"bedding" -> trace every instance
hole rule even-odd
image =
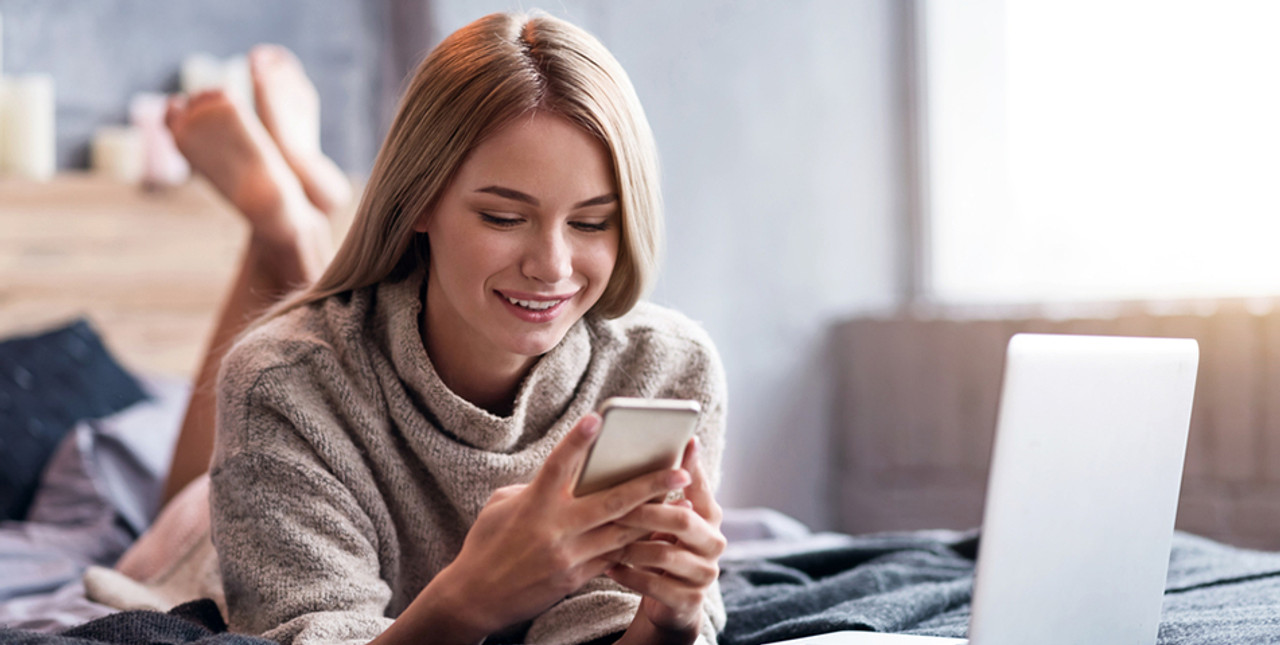
[[[183,604],[167,612],[129,611],[104,616],[58,634],[50,634],[0,630],[0,635],[6,643],[29,645],[87,645],[95,643],[126,644],[139,643],[154,644],[189,643],[203,645],[271,645],[272,641],[245,635],[229,633],[216,605],[210,601],[200,600]]]
[[[772,546],[772,552],[738,557],[732,546],[722,565],[721,587],[728,616],[727,626],[719,641],[724,645],[751,645],[841,630],[864,630],[964,638],[967,630],[975,560],[979,536],[977,532],[925,531],[909,533],[856,536],[821,535]],[[1280,642],[1280,553],[1245,550],[1180,532],[1174,536],[1158,641],[1161,645],[1194,645]]]
[[[42,470],[56,447],[77,421],[106,416],[144,400],[147,395],[138,382],[114,360],[88,322],[80,319],[60,328],[34,335],[0,341],[0,519],[26,519]]]
[[[213,601],[192,602],[168,612],[122,612],[87,600],[82,575],[88,566],[109,566],[154,519],[160,488],[188,395],[187,385],[174,380],[132,377],[141,394],[121,409],[88,415],[69,426],[29,495],[27,521],[0,521],[0,642],[100,643],[104,634],[125,643],[144,637],[159,642],[263,642],[224,633]],[[730,545],[722,562],[721,587],[730,619],[720,641],[725,645],[749,645],[844,629],[864,629],[959,637],[966,632],[978,532],[924,531],[857,536],[811,532],[801,523],[769,509],[727,509],[723,528]],[[1182,532],[1175,534],[1158,641],[1163,645],[1280,642],[1280,554],[1236,548]],[[91,327],[66,326],[85,343]],[[60,381],[51,390],[65,395],[68,382]],[[49,395],[31,387],[23,396]],[[111,369],[92,374],[115,379]],[[80,630],[53,634],[78,625]],[[0,424],[0,433],[13,429]]]
[[[828,533],[811,534],[784,517],[770,512],[743,513],[731,510],[726,513],[726,535],[732,538],[722,564],[721,584],[729,619],[719,643],[727,645],[766,643],[836,630],[871,630],[963,638],[967,629],[974,563],[979,537],[976,531],[924,531],[856,536]],[[1182,532],[1174,537],[1159,640],[1160,645],[1280,642],[1280,554],[1235,548]],[[79,631],[63,633],[76,640],[0,630],[0,639],[6,642],[67,643],[101,642],[103,631],[130,629],[168,630],[149,634],[170,643],[263,642],[222,633],[221,622],[202,620],[200,630],[170,619],[160,612],[123,612],[83,625]],[[206,616],[218,614],[214,602],[203,600],[181,606],[168,615],[181,615],[198,607]]]
[[[23,459],[24,469],[12,472],[0,485],[0,495],[28,499],[24,520],[0,520],[0,625],[50,631],[73,626],[116,610],[87,600],[80,575],[91,565],[110,566],[150,523],[157,510],[161,487],[190,388],[179,379],[134,376],[114,361],[88,322],[78,321],[49,332],[0,343],[0,382],[20,369],[31,375],[0,386],[0,430],[1,452],[7,460]],[[45,428],[55,427],[48,419],[78,419],[58,433],[26,433],[33,418]],[[48,449],[34,440],[49,441],[58,436],[52,456],[41,456]],[[36,472],[36,482],[26,483],[19,478]],[[3,406],[20,398],[23,405]]]

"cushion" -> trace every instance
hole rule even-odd
[[[78,421],[106,416],[146,399],[147,395],[138,382],[110,354],[88,321],[80,319],[58,329],[31,336],[13,338],[0,343],[0,519],[24,519],[43,469],[59,442]]]

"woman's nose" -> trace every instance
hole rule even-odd
[[[526,276],[547,284],[554,284],[572,276],[572,252],[567,240],[558,232],[538,236],[533,239],[525,255],[523,270]]]

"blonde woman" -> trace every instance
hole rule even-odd
[[[212,529],[232,629],[287,642],[674,642],[713,641],[724,616],[715,582],[724,541],[714,491],[723,439],[725,392],[720,362],[706,333],[679,314],[639,301],[655,272],[662,226],[656,154],[644,113],[624,71],[600,43],[583,31],[554,17],[495,14],[476,21],[445,39],[417,69],[374,168],[351,230],[316,283],[272,309],[226,355],[219,379],[216,447],[211,472]],[[592,411],[607,397],[623,396],[695,398],[705,411],[680,468],[647,475],[593,495],[575,499],[570,490],[601,422]],[[648,504],[657,494],[683,492],[680,504]]]

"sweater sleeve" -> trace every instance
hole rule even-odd
[[[252,386],[242,382],[249,374],[224,375],[220,391],[218,448],[212,470],[211,516],[213,541],[218,552],[231,630],[263,636],[281,643],[367,643],[385,630],[393,620],[384,616],[392,592],[381,576],[376,537],[371,521],[351,494],[297,435],[294,424],[314,421],[299,416],[297,406],[305,405],[307,392],[271,393],[278,385],[258,376]]]

